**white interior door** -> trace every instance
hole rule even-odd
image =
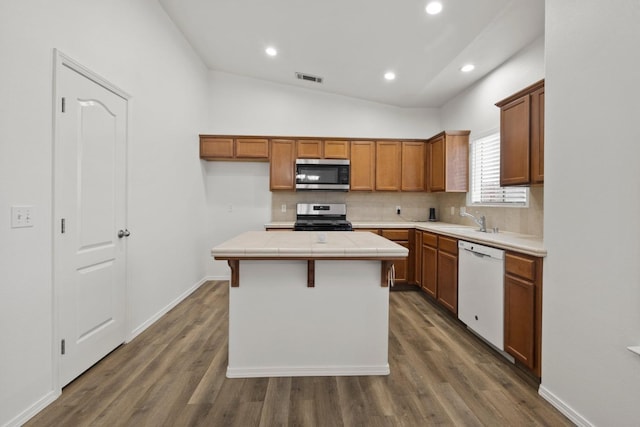
[[[81,69],[75,68],[64,60],[59,60],[56,67],[56,135],[54,152],[54,266],[60,346],[59,383],[61,387],[67,384],[119,345],[125,341],[126,285],[126,238],[118,231],[126,229],[126,157],[127,135],[127,100],[107,88]]]

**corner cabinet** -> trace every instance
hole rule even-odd
[[[436,135],[429,139],[429,152],[427,157],[429,161],[427,179],[428,192],[468,192],[469,137],[470,131],[465,130],[463,131],[446,131]]]
[[[402,163],[401,186],[401,191],[406,191],[417,192],[426,190],[425,180],[426,144],[420,141],[403,141],[401,151]]]
[[[534,373],[537,377],[541,377],[541,343],[542,311],[542,259],[514,252],[505,252],[505,267],[504,290],[505,295],[504,322],[504,347],[506,352],[510,354],[520,363]]]
[[[541,80],[495,104],[500,108],[500,149],[501,153],[500,168],[500,186],[540,184],[544,182],[544,80]]]

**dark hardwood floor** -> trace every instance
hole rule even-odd
[[[130,343],[121,346],[65,388],[60,398],[32,419],[26,426],[368,426],[418,426],[441,425],[464,426],[557,426],[572,425],[568,420],[538,395],[535,382],[496,354],[453,319],[417,292],[392,292],[390,298],[389,376],[349,377],[312,377],[237,379],[226,379],[228,282],[209,282]]]

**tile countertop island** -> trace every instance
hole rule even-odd
[[[292,376],[389,375],[388,354],[388,334],[389,278],[393,260],[403,259],[408,256],[408,249],[372,233],[334,232],[290,232],[285,233],[252,231],[244,233],[213,248],[211,252],[215,259],[228,261],[231,271],[229,302],[229,356],[227,374],[230,378]]]
[[[384,221],[352,221],[353,228],[377,229],[396,228],[415,229],[450,236],[461,240],[465,240],[487,245],[502,249],[514,251],[538,257],[545,257],[547,253],[543,243],[543,237],[512,232],[500,231],[498,233],[486,232],[480,232],[477,227],[441,222],[418,222],[400,221],[396,222]],[[293,222],[273,222],[265,224],[265,228],[270,229],[293,229]]]

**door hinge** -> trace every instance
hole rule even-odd
[[[66,99],[67,98],[63,97],[61,99],[61,112],[64,113],[65,113],[66,107]]]
[[[65,218],[62,218],[61,221],[61,234],[64,234],[66,230],[66,222]]]
[[[61,342],[61,354],[64,355],[66,351],[66,348],[65,339],[62,339]]]

